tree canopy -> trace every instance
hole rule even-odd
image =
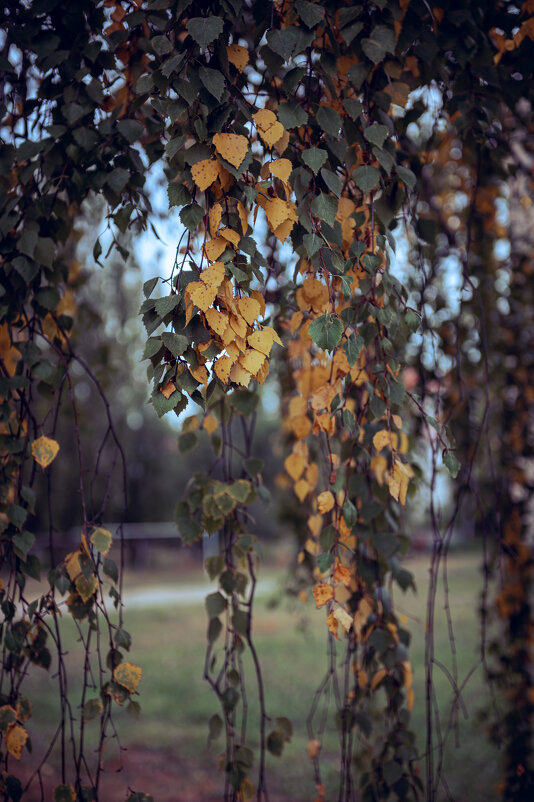
[[[150,198],[154,171],[163,168],[177,252],[171,273],[147,278],[140,312],[147,336],[144,353],[155,414],[180,416],[179,452],[188,455],[204,430],[210,438],[214,462],[192,476],[176,508],[176,525],[184,545],[219,532],[221,551],[206,564],[216,589],[206,599],[209,623],[205,676],[221,706],[210,722],[210,737],[225,733],[224,800],[267,799],[266,749],[279,756],[292,731],[284,711],[268,711],[252,625],[259,541],[248,509],[254,501],[269,501],[254,440],[261,386],[272,381],[280,398],[280,435],[284,450],[279,481],[294,511],[299,556],[293,576],[298,590],[309,586],[329,630],[332,657],[314,707],[326,692],[335,696],[340,734],[339,800],[436,799],[442,781],[433,695],[433,594],[429,597],[426,648],[426,776],[418,775],[410,712],[414,703],[408,632],[395,611],[394,596],[414,585],[402,559],[410,546],[407,511],[423,484],[433,492],[442,464],[455,481],[455,505],[449,520],[441,520],[431,493],[432,576],[437,577],[456,523],[469,513],[484,540],[486,576],[498,565],[500,585],[483,591],[481,660],[491,682],[505,687],[506,713],[494,731],[505,745],[502,796],[524,801],[534,786],[531,577],[532,393],[530,369],[534,352],[532,230],[532,126],[534,3],[385,0],[370,2],[127,0],[7,0],[1,28],[0,278],[2,638],[0,719],[3,799],[23,798],[16,762],[25,759],[32,714],[22,686],[32,664],[46,668],[55,660],[62,713],[58,728],[63,777],[54,800],[98,800],[103,751],[116,704],[134,706],[142,669],[127,659],[131,638],[122,622],[121,567],[108,556],[115,534],[103,527],[112,489],[127,515],[127,461],[100,373],[98,348],[92,365],[78,354],[85,268],[78,260],[79,221],[96,195],[106,201],[105,229],[94,243],[93,258],[106,271],[117,254],[126,264],[136,235],[154,223]],[[76,472],[82,529],[79,549],[59,555],[53,516],[49,516],[50,564],[42,567],[35,551],[36,498],[51,511],[59,462],[57,430],[68,426],[77,452]],[[64,595],[86,653],[81,717],[71,707],[61,646],[60,602]],[[83,371],[100,405],[106,431],[90,466],[85,460],[72,377]],[[262,714],[256,763],[247,736],[241,654],[251,654]],[[310,748],[319,802],[323,800],[318,719],[311,718]],[[84,752],[84,721],[100,719],[97,757]],[[38,578],[45,569],[48,589],[30,604],[25,592],[27,577]],[[484,626],[493,615],[503,635],[487,644]],[[119,624],[105,607],[109,582]],[[337,674],[336,647],[349,670]],[[150,797],[128,788],[130,802]],[[96,302],[90,312],[96,328],[101,312]]]

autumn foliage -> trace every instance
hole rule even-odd
[[[216,588],[206,601],[209,622],[205,676],[221,706],[210,722],[210,738],[224,733],[223,799],[267,799],[266,751],[280,756],[293,730],[284,712],[267,710],[260,662],[254,646],[253,615],[258,548],[248,508],[257,500],[269,501],[253,439],[263,384],[273,382],[280,396],[282,457],[278,485],[301,520],[295,569],[303,595],[309,587],[328,634],[349,668],[339,681],[334,647],[319,695],[335,690],[340,734],[339,800],[435,799],[441,781],[432,701],[432,598],[427,623],[427,699],[414,701],[408,632],[395,610],[394,597],[414,584],[402,561],[410,545],[406,512],[429,471],[431,488],[442,465],[458,483],[456,511],[445,527],[433,516],[432,570],[436,576],[464,497],[472,497],[488,548],[506,556],[495,608],[506,633],[506,644],[494,644],[495,669],[485,662],[488,678],[498,683],[510,669],[503,799],[525,800],[534,774],[527,724],[514,736],[521,710],[530,723],[533,708],[531,585],[532,556],[525,491],[531,454],[532,390],[524,357],[532,351],[532,242],[514,235],[514,208],[527,212],[532,202],[532,3],[424,3],[417,0],[365,3],[236,0],[191,4],[186,0],[24,3],[7,2],[2,44],[1,379],[3,613],[0,718],[3,799],[19,800],[24,790],[16,772],[31,730],[31,707],[21,688],[31,664],[48,668],[57,651],[63,782],[54,791],[54,800],[98,800],[104,747],[116,704],[134,706],[143,670],[124,658],[132,640],[122,623],[120,570],[108,554],[116,535],[103,526],[110,485],[96,498],[84,472],[71,370],[77,364],[98,387],[98,365],[86,366],[77,355],[77,219],[95,194],[107,203],[107,244],[127,259],[123,241],[151,223],[149,170],[162,165],[177,236],[173,272],[146,279],[141,310],[152,405],[158,417],[173,412],[181,418],[180,452],[188,454],[202,429],[210,436],[214,464],[193,475],[176,508],[176,526],[184,545],[218,533],[221,551],[206,566]],[[78,451],[83,532],[75,552],[56,554],[51,520],[49,589],[31,605],[24,594],[26,578],[42,575],[31,529],[36,479],[44,471],[51,495],[54,462],[63,459],[54,430],[68,408]],[[61,659],[60,608],[62,602],[79,627],[86,654],[82,716],[76,721],[69,705]],[[259,751],[255,761],[246,734],[241,654],[251,652],[260,707]],[[409,713],[418,702],[427,707],[426,777],[420,775]],[[308,753],[313,766],[317,802],[325,799],[320,760],[321,724],[312,717]],[[100,720],[100,742],[94,763],[84,757],[84,720]],[[97,631],[99,680],[91,698],[90,637]],[[120,462],[122,453],[108,405],[101,392],[109,436]],[[451,273],[462,287],[455,307],[446,288]],[[109,585],[120,623],[113,623],[105,607]],[[102,242],[98,239],[92,256],[105,267]],[[498,241],[508,242],[508,262],[499,257]],[[128,787],[129,802],[151,798]],[[417,453],[422,443],[430,455],[426,468]],[[69,749],[62,734],[71,726]]]

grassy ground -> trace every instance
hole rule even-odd
[[[205,644],[206,616],[201,603],[187,606],[127,611],[127,627],[134,637],[130,659],[143,667],[143,679],[140,687],[142,715],[136,722],[121,709],[116,716],[123,744],[129,748],[130,768],[136,776],[141,773],[145,790],[150,790],[157,802],[184,802],[190,798],[202,802],[220,799],[220,780],[214,768],[223,743],[206,747],[207,719],[217,711],[217,702],[202,677]],[[312,696],[326,670],[326,642],[323,611],[315,611],[313,604],[291,609],[284,603],[273,609],[266,596],[258,600],[255,616],[256,643],[264,673],[268,711],[274,716],[286,715],[293,721],[294,735],[280,759],[269,756],[268,765],[272,781],[272,801],[314,799],[312,767],[306,753],[306,718]],[[474,671],[463,691],[464,711],[458,718],[458,732],[451,731],[444,753],[444,773],[453,799],[474,802],[496,798],[499,756],[489,744],[478,713],[490,703],[480,667]],[[453,619],[459,686],[477,664],[479,648],[478,601],[479,587],[478,554],[458,553],[449,556],[450,603]],[[411,658],[414,669],[415,703],[412,720],[421,754],[425,751],[424,644],[426,589],[428,578],[428,557],[422,555],[412,559],[410,567],[416,577],[419,593],[397,597],[398,609],[406,616],[412,635]],[[53,677],[41,672],[36,679],[29,679],[26,692],[34,701],[34,716],[30,722],[36,757],[51,736],[50,723],[54,717],[56,682]],[[436,612],[436,657],[449,673],[454,671],[451,648],[443,607],[443,589],[438,589]],[[445,729],[454,690],[443,669],[435,667],[435,689]],[[323,749],[327,789],[335,786],[337,757],[335,728],[332,722]],[[76,678],[75,631],[67,616],[63,624],[65,645]],[[251,736],[255,728],[254,682],[249,661],[245,662],[250,682]],[[129,577],[128,590],[149,585],[148,576]],[[176,578],[166,573],[150,577],[155,584],[176,584]],[[160,768],[149,769],[151,756],[159,755],[168,777]],[[190,569],[186,582],[203,581],[200,569]],[[88,725],[89,735],[96,730],[96,722]],[[168,796],[162,786],[167,783],[171,789]],[[424,760],[419,767],[424,777]],[[71,690],[76,694],[76,679]]]

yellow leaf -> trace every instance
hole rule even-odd
[[[301,479],[294,485],[294,491],[297,496],[302,503],[312,488],[305,479]]]
[[[395,500],[400,502],[405,507],[408,486],[413,473],[412,469],[407,465],[397,460],[392,472],[388,473],[387,477],[387,481],[390,493]]]
[[[324,409],[330,409],[331,403],[336,394],[336,389],[330,384],[325,384],[311,395],[311,407],[317,412]]]
[[[333,611],[327,616],[326,622],[327,626],[330,631],[338,640],[340,639],[338,633],[339,623]]]
[[[288,159],[283,158],[270,162],[269,167],[271,174],[278,178],[284,182],[288,182],[290,175],[292,171],[292,163]]]
[[[279,226],[287,221],[298,222],[298,217],[295,205],[291,202],[277,197],[273,198],[259,194],[257,198],[257,202],[264,210],[267,217],[268,223],[274,233]]]
[[[309,517],[307,522],[310,530],[312,534],[316,537],[318,537],[321,531],[322,527],[322,516],[319,514],[314,514]]]
[[[208,260],[211,262],[213,262],[219,258],[224,251],[228,245],[228,241],[222,237],[218,236],[211,240],[204,245],[204,251]]]
[[[320,750],[321,746],[320,742],[316,739],[311,739],[307,745],[307,749],[308,755],[312,760],[316,758]]]
[[[261,368],[266,358],[264,354],[253,349],[248,349],[239,357],[239,362],[242,367],[254,376]]]
[[[294,434],[297,439],[303,439],[307,437],[311,430],[312,426],[311,422],[308,417],[302,416],[291,419],[291,428]]]
[[[376,455],[371,458],[370,465],[371,469],[374,473],[379,484],[382,485],[387,472],[387,460],[384,456],[380,455]]]
[[[209,229],[212,236],[215,238],[222,215],[222,208],[221,204],[217,202],[211,208],[209,212]]]
[[[226,47],[228,59],[236,68],[241,73],[243,71],[249,60],[249,55],[247,50],[245,47],[235,44],[231,44]]]
[[[230,371],[233,363],[231,359],[228,356],[224,355],[215,361],[214,370],[216,375],[224,384],[228,383]]]
[[[213,138],[213,143],[218,153],[227,161],[237,169],[243,161],[248,151],[248,140],[242,135],[228,133],[223,134],[215,134]]]
[[[269,356],[273,343],[273,337],[268,331],[263,330],[261,331],[254,332],[247,337],[248,344],[255,349],[260,351],[267,356]]]
[[[353,623],[353,618],[343,607],[339,606],[340,607],[336,607],[333,613],[336,619],[339,623],[345,632],[345,633],[349,631]]]
[[[122,662],[114,670],[113,675],[116,682],[120,685],[125,688],[131,693],[135,692],[142,678],[142,669],[136,665],[129,662]]]
[[[247,331],[247,325],[245,320],[237,315],[231,314],[229,320],[230,325],[238,337],[245,338]]]
[[[252,115],[260,135],[264,142],[268,147],[273,147],[278,140],[283,136],[285,129],[277,119],[276,115],[271,111],[266,109],[262,109]]]
[[[260,314],[260,304],[255,298],[244,297],[237,300],[237,305],[239,312],[251,327]]]
[[[58,443],[54,440],[45,436],[42,436],[33,441],[31,449],[33,458],[41,467],[46,468],[56,457],[60,447]]]
[[[238,802],[250,802],[254,796],[255,792],[255,788],[253,784],[245,777],[241,782],[237,796]]]
[[[28,738],[28,734],[24,727],[17,724],[12,724],[8,729],[5,739],[6,746],[9,753],[17,759],[20,759],[23,748]]]
[[[196,162],[191,168],[191,173],[194,181],[201,191],[205,191],[218,177],[219,173],[217,163],[214,159],[206,159]]]
[[[314,587],[313,592],[314,597],[316,605],[316,608],[320,608],[329,602],[333,600],[334,596],[334,592],[332,586],[326,583],[320,583]]]
[[[334,582],[336,583],[340,582],[349,588],[351,581],[351,573],[349,568],[339,563],[337,563],[334,569]]]
[[[208,285],[202,281],[192,282],[187,285],[186,292],[192,303],[204,312],[209,308],[216,298],[217,292],[217,287]]]
[[[172,394],[176,391],[176,386],[173,381],[168,381],[165,385],[161,390],[162,395],[167,399],[169,399]]]
[[[229,228],[224,228],[219,231],[219,235],[226,239],[229,243],[230,242],[236,249],[238,245],[241,238],[238,233]]]
[[[267,360],[265,361],[255,377],[255,380],[262,386],[269,373],[269,364]]]
[[[232,381],[247,388],[252,378],[251,373],[246,370],[236,361],[232,366],[230,373],[230,378]]]
[[[250,297],[258,301],[260,305],[260,315],[263,317],[265,314],[265,300],[263,295],[260,290],[254,290],[250,292]]]
[[[205,312],[207,323],[213,331],[220,336],[223,335],[228,325],[228,315],[211,308]]]
[[[225,277],[225,266],[223,262],[214,262],[210,267],[202,271],[200,275],[200,280],[208,286],[218,288]]]
[[[208,414],[204,419],[202,424],[204,429],[209,433],[207,434],[212,434],[218,427],[218,421],[214,414]]]
[[[375,433],[373,437],[373,443],[378,453],[386,446],[392,450],[396,450],[398,443],[398,437],[396,433],[385,430],[382,430]]]
[[[287,472],[295,482],[300,478],[306,466],[306,462],[304,458],[294,453],[285,458],[284,465]]]
[[[302,396],[295,396],[290,399],[289,408],[289,415],[290,419],[300,417],[307,414],[308,408],[308,400]]]
[[[263,326],[262,330],[263,332],[267,332],[271,337],[273,341],[274,342],[283,347],[283,343],[275,329],[270,326]]]
[[[280,242],[284,242],[290,234],[294,225],[294,221],[291,219],[287,219],[273,230],[273,233]]]
[[[237,210],[241,225],[242,229],[243,235],[246,235],[248,228],[248,218],[246,210],[242,202],[237,200]]]
[[[373,677],[371,684],[371,689],[374,690],[382,680],[386,677],[388,672],[385,668],[382,668],[377,671]]]
[[[368,619],[374,608],[372,602],[365,595],[359,602],[358,607],[354,615],[354,631],[357,637],[360,637],[362,630],[366,626]]]
[[[335,500],[333,494],[329,491],[324,491],[317,497],[317,501],[319,512],[322,514],[329,512],[334,506]]]
[[[82,573],[82,568],[80,562],[81,551],[76,551],[69,554],[65,557],[64,562],[68,575],[72,582]]]

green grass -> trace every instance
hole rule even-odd
[[[213,773],[217,756],[223,748],[222,741],[207,749],[207,721],[218,709],[217,701],[202,677],[206,634],[206,616],[202,605],[126,611],[126,625],[134,640],[129,659],[143,667],[143,679],[140,686],[141,718],[134,721],[122,709],[116,713],[123,746],[167,751],[192,771]],[[258,599],[255,614],[255,641],[262,665],[269,715],[290,717],[295,731],[280,760],[269,755],[268,764],[272,779],[273,799],[309,800],[314,798],[312,767],[306,753],[306,721],[311,699],[326,669],[326,640],[323,611],[316,611],[312,603],[292,609],[285,601],[273,610],[265,597]],[[459,745],[455,746],[455,731],[451,732],[444,754],[444,774],[454,799],[474,802],[496,798],[500,756],[489,743],[478,713],[490,703],[480,666],[472,675],[462,694],[468,717],[458,716]],[[478,556],[470,552],[449,555],[450,606],[453,618],[459,686],[479,659],[479,627],[477,615],[479,587]],[[412,717],[420,754],[425,751],[424,640],[428,557],[420,556],[410,561],[418,587],[417,595],[396,593],[397,608],[405,615],[413,638],[410,653],[414,671],[415,704]],[[36,746],[45,745],[56,710],[55,694],[56,680],[42,671],[27,680],[26,692],[34,702],[34,717],[29,723]],[[452,674],[453,665],[440,585],[436,603],[436,657]],[[326,786],[335,787],[337,767],[337,734],[331,720],[323,747]],[[73,699],[79,691],[76,632],[67,615],[61,626],[73,679]],[[439,668],[434,669],[435,688],[442,720],[446,722],[454,692],[449,680]],[[255,745],[257,725],[256,687],[251,662],[246,656],[251,745]],[[157,776],[144,783],[158,801]],[[134,575],[129,579],[129,587],[148,584]],[[199,580],[202,576],[198,570],[189,572],[187,581]],[[88,731],[96,731],[96,722],[89,722]],[[170,575],[159,581],[171,584]],[[424,777],[424,760],[419,767]],[[195,798],[209,800],[201,794]]]

